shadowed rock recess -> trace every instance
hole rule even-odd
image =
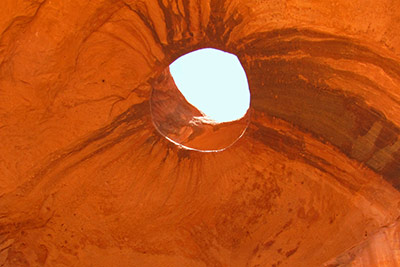
[[[398,1],[224,0],[130,0],[66,1],[44,0],[0,0],[0,266],[239,266],[396,266],[400,260],[400,13]],[[174,86],[167,68],[172,61],[189,52],[206,46],[237,54],[247,74],[251,95],[251,108],[243,120],[217,126],[203,122],[187,124],[199,112],[181,97]],[[180,147],[163,137],[170,135],[197,148],[210,147],[217,149],[232,144],[245,130],[244,135],[224,151],[205,153]],[[152,99],[157,90],[163,93]],[[152,105],[162,108],[160,113]]]

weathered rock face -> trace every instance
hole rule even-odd
[[[376,266],[395,266],[399,262],[400,166],[400,13],[397,1],[261,1],[193,1],[98,1],[2,0],[0,4],[0,192],[0,265],[5,266]],[[150,107],[152,87],[157,79],[174,59],[190,51],[205,47],[215,47],[238,55],[247,73],[251,94],[250,123],[242,138],[223,152],[207,153],[182,149],[167,140],[155,129]],[[207,142],[194,138],[199,146]],[[221,144],[211,138],[211,144]]]

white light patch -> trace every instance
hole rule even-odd
[[[250,94],[246,75],[244,70],[238,59],[235,55],[215,49],[209,48],[205,48],[189,53],[179,58],[170,65],[170,71],[175,83],[188,102],[206,115],[211,119],[219,123],[237,120],[243,117],[246,113],[250,104]]]

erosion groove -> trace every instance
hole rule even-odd
[[[395,266],[399,263],[400,173],[400,13],[397,1],[384,0],[365,3],[350,1],[234,0],[58,1],[2,0],[0,4],[0,192],[0,266],[227,266]],[[200,48],[216,48],[237,55],[247,74],[251,95],[250,109],[244,118],[238,121],[214,125],[191,121],[198,113],[176,90],[167,67],[178,57]],[[185,145],[195,147],[229,148],[218,152],[188,150],[167,140],[171,135]]]

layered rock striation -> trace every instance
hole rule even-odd
[[[0,4],[0,189],[0,266],[395,266],[399,263],[400,167],[400,15],[397,1],[265,1],[261,0],[111,1],[2,0]],[[176,95],[174,86],[159,86],[171,76],[166,70],[171,62],[185,53],[204,47],[214,47],[237,55],[247,73],[251,95],[251,107],[244,121],[217,129],[210,125],[186,126],[197,112]],[[188,146],[218,148],[232,142],[224,138],[241,135],[243,128],[248,128],[240,139],[224,151],[207,153],[182,148],[167,140],[169,133]],[[165,101],[165,95],[175,95],[174,101]],[[175,110],[177,101],[186,107],[182,110]],[[154,114],[153,104],[162,108]],[[163,92],[158,99],[151,92]],[[160,127],[168,133],[160,133]]]

